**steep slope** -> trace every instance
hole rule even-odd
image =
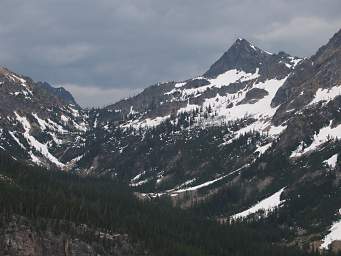
[[[27,160],[38,164],[54,166],[63,169],[69,169],[73,163],[71,160],[78,156],[77,153],[82,144],[82,139],[80,136],[88,130],[87,116],[83,110],[76,104],[72,96],[62,88],[54,88],[46,83],[35,82],[29,78],[17,74],[5,68],[0,68],[0,148],[12,154],[15,158]],[[73,150],[69,150],[71,146]]]

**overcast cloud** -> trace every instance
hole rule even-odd
[[[233,42],[238,37],[244,37],[263,49],[275,52],[283,50],[293,55],[310,56],[337,31],[341,28],[341,0],[218,0],[214,1],[194,0],[77,0],[2,0],[0,20],[0,64],[38,80],[48,81],[54,85],[63,85],[71,91],[79,102],[85,106],[101,106],[133,94],[145,87],[159,81],[180,80],[202,74]]]

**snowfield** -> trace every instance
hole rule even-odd
[[[286,80],[286,78],[281,80],[272,79],[264,82],[256,83],[248,90],[243,90],[233,94],[228,94],[225,96],[220,96],[218,93],[215,98],[210,98],[205,100],[204,107],[212,107],[213,111],[216,111],[218,116],[224,117],[226,121],[236,120],[246,116],[251,116],[255,118],[260,120],[265,119],[272,117],[275,113],[277,108],[271,108],[271,102],[277,91],[283,84]],[[267,95],[255,103],[251,104],[252,103],[239,104],[245,97],[247,92],[255,88],[262,89],[267,91]],[[227,107],[232,104],[234,105],[231,107]]]

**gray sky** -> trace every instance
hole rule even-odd
[[[72,92],[82,106],[100,106],[114,102],[123,97],[134,95],[143,88],[159,81],[180,80],[202,74],[234,41],[238,37],[244,37],[263,49],[275,52],[283,50],[293,55],[310,56],[336,32],[341,28],[341,0],[171,0],[31,0],[2,0],[0,20],[0,65],[6,66],[15,71],[29,76],[36,80],[45,80],[57,86],[62,85]]]

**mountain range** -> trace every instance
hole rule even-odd
[[[272,53],[263,50],[244,39],[239,39],[202,75],[183,81],[171,81],[150,86],[139,94],[102,108],[86,109],[81,108],[70,93],[63,88],[56,88],[45,82],[35,82],[30,78],[0,67],[0,149],[14,159],[29,165],[38,166],[82,176],[108,178],[130,187],[136,197],[143,201],[167,198],[174,206],[189,210],[198,216],[215,220],[220,223],[241,222],[277,230],[279,234],[285,233],[279,243],[315,250],[331,249],[337,252],[341,247],[341,223],[340,219],[341,197],[341,161],[339,157],[341,150],[341,29],[310,58],[293,57],[284,52]]]

